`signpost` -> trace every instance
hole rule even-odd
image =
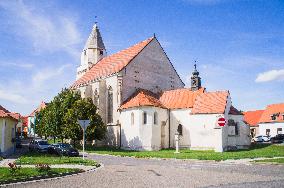
[[[220,117],[217,121],[217,124],[222,127],[225,126],[226,122],[225,118],[224,117]]]
[[[87,128],[90,124],[90,120],[78,120],[78,122],[82,128],[83,130],[83,159],[84,161],[84,157],[85,145],[85,132]]]

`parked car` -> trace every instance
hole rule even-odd
[[[56,148],[60,147],[59,146],[59,144],[55,143],[57,144],[53,144],[49,145],[47,152],[50,154],[57,154]]]
[[[270,137],[265,135],[261,135],[254,137],[252,140],[255,142],[269,142],[270,141]]]
[[[15,140],[16,144],[16,148],[22,148],[21,140],[18,136]]]
[[[79,153],[77,149],[73,148],[70,144],[62,143],[56,143],[58,144],[53,144],[49,146],[48,151],[48,153],[53,154],[68,156],[79,156]]]
[[[37,139],[35,139],[31,141],[29,145],[29,150],[32,151],[43,152],[47,152],[48,147],[49,145],[47,141],[45,140]]]
[[[274,143],[283,143],[284,141],[284,134],[280,134],[276,135],[276,136],[271,138],[271,142]]]

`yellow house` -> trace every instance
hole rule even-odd
[[[15,146],[13,140],[15,140],[15,128],[18,121],[15,117],[15,114],[10,112],[0,105],[0,155],[3,156],[11,154],[14,152]]]

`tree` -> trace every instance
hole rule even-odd
[[[88,140],[98,139],[102,139],[104,137],[106,130],[101,118],[97,112],[97,107],[95,106],[90,98],[86,99],[81,99],[80,95],[75,91],[67,89],[63,89],[49,104],[46,108],[37,113],[36,124],[37,128],[36,129],[38,135],[45,136],[51,136],[55,138],[57,137],[62,139],[67,138],[74,140],[82,139],[82,130],[78,123],[78,119],[90,119],[91,123],[86,132],[86,136]]]
[[[97,111],[97,107],[93,104],[92,99],[88,98],[86,99],[81,99],[76,101],[72,107],[72,108],[68,109],[65,118],[66,123],[63,129],[64,130],[64,134],[73,140],[78,140],[82,139],[82,130],[79,124],[78,123],[78,119],[89,119],[90,121],[90,127],[89,125],[86,131],[86,136],[87,140],[92,140],[96,139],[101,140],[104,136],[106,131],[106,127],[105,127],[101,118],[98,114]]]

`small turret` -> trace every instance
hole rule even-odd
[[[196,64],[194,64],[194,71],[192,72],[191,83],[191,90],[194,91],[195,91],[201,88],[201,78],[199,77],[199,73],[196,68]]]

